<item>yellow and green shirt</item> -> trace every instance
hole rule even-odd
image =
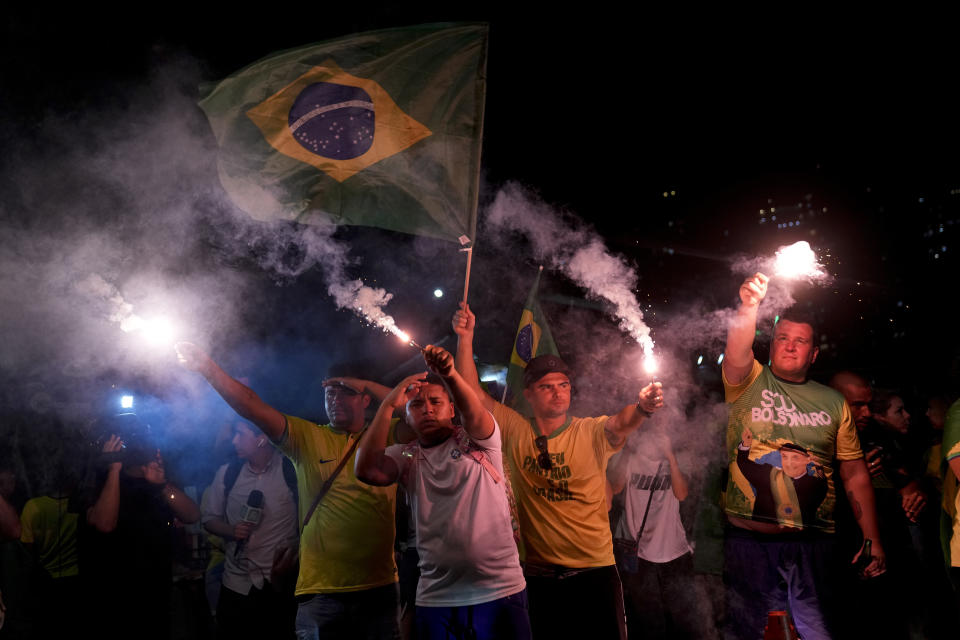
[[[776,377],[769,368],[754,360],[752,370],[741,383],[733,385],[724,377],[726,401],[731,405],[726,440],[730,472],[725,498],[725,510],[730,515],[802,529],[834,531],[835,492],[832,460],[854,460],[862,457],[859,441],[849,408],[842,395],[830,388],[812,381],[793,383]],[[792,480],[782,472],[780,450],[787,442],[802,447],[809,455],[805,476]],[[747,453],[740,449],[746,427],[752,433],[752,445]],[[757,470],[761,467],[767,471],[764,475]]]
[[[501,427],[504,457],[507,462],[520,517],[520,528],[527,562],[577,568],[608,566],[614,564],[612,541],[605,496],[605,473],[608,459],[621,448],[610,445],[604,432],[608,416],[592,418],[568,417],[567,422],[547,437],[547,448],[553,465],[549,471],[541,469],[536,460],[540,452],[535,445],[535,438],[540,435],[536,422],[499,403],[494,408],[493,415]]]
[[[354,469],[356,450],[336,478],[328,493],[324,496],[301,535],[300,548],[300,570],[295,595],[360,591],[396,582],[397,574],[393,550],[395,523],[394,517],[396,486],[376,487],[362,483],[356,477]],[[286,416],[288,430],[278,447],[295,464],[299,493],[299,518],[301,522],[321,487],[362,432],[355,434],[336,431],[329,425],[319,425],[296,417]],[[394,442],[391,434],[388,445]]]
[[[69,497],[62,497],[40,496],[26,501],[21,516],[21,542],[34,545],[41,564],[53,578],[75,576],[79,574],[77,538],[78,526],[78,514],[68,512]]]

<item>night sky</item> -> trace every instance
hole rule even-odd
[[[638,297],[659,313],[647,316],[657,338],[669,313],[680,313],[694,302],[716,309],[733,305],[740,278],[728,270],[735,255],[768,256],[779,246],[804,238],[825,254],[835,285],[807,292],[812,306],[822,314],[823,356],[812,373],[821,378],[841,367],[859,368],[881,385],[903,387],[920,403],[929,389],[956,389],[950,371],[957,346],[946,291],[956,275],[960,205],[955,49],[936,16],[700,15],[613,11],[590,5],[537,17],[469,2],[450,10],[438,3],[414,8],[374,4],[358,9],[286,9],[274,18],[231,10],[158,7],[147,17],[79,6],[51,12],[40,6],[12,8],[3,16],[0,187],[6,195],[0,213],[14,227],[83,224],[51,210],[39,211],[20,188],[18,168],[57,158],[57,144],[110,144],[78,132],[100,113],[134,113],[159,76],[196,93],[196,81],[215,81],[272,52],[364,30],[443,20],[483,20],[491,23],[481,205],[487,204],[502,183],[517,180],[551,204],[595,226],[611,248],[634,264],[640,277]],[[413,354],[364,327],[346,311],[331,311],[316,273],[282,281],[258,273],[252,261],[223,258],[252,279],[259,306],[239,311],[247,329],[211,336],[207,344],[238,374],[252,375],[278,403],[291,402],[303,389],[286,390],[276,361],[256,367],[243,360],[273,349],[304,378],[317,380],[325,363],[342,355],[344,342],[379,360],[379,371],[392,371]],[[457,248],[368,229],[342,229],[337,235],[364,259],[355,274],[397,294],[388,310],[427,342],[446,335],[462,267],[430,269],[431,262],[448,265]],[[482,212],[472,295],[479,308],[502,315],[482,326],[477,353],[487,362],[504,362],[536,263],[515,253],[516,282],[490,281],[501,248],[485,244]],[[559,274],[545,272],[542,285],[543,306],[562,337],[566,317],[606,316],[570,303],[584,294]],[[121,380],[160,395],[169,378],[118,369],[97,381]],[[418,262],[399,280],[396,267],[374,258],[384,255]],[[205,260],[220,261],[216,240],[209,242]],[[204,136],[202,113],[187,114]],[[441,301],[429,295],[437,285],[449,292]],[[22,339],[5,328],[3,342]],[[800,227],[778,228],[801,219]],[[23,379],[7,370],[6,380]]]

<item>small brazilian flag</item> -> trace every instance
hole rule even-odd
[[[508,367],[506,382],[506,403],[523,415],[531,415],[531,408],[523,396],[523,374],[528,362],[534,357],[542,355],[559,355],[559,353],[539,303],[538,296],[539,282],[543,267],[540,267],[524,307]]]
[[[221,183],[236,205],[257,219],[363,225],[452,240],[475,237],[476,209],[486,78],[487,24],[472,23],[424,25],[362,33],[274,54],[241,70],[203,92],[201,103],[220,147],[218,167]]]

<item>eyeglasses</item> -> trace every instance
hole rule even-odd
[[[540,453],[537,455],[537,462],[539,467],[544,470],[550,470],[553,468],[553,464],[551,460],[547,446],[547,436],[541,435],[535,438],[535,444]]]

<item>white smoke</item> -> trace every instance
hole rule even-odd
[[[621,257],[610,252],[597,232],[570,216],[566,216],[537,200],[534,195],[516,183],[508,183],[497,194],[487,213],[487,221],[492,227],[522,234],[529,241],[535,256],[563,273],[574,282],[585,289],[589,298],[604,301],[610,305],[610,313],[616,318],[621,329],[626,332],[649,353],[653,346],[649,328],[644,321],[644,315],[635,294],[638,280],[635,270]]]

